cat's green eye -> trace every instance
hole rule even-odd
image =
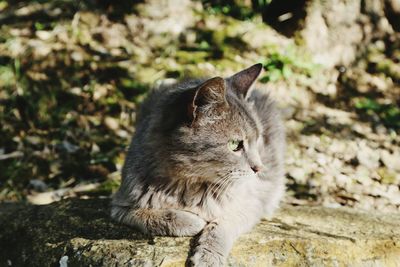
[[[229,140],[228,143],[228,148],[232,151],[236,152],[242,149],[243,149],[243,141],[241,140]]]

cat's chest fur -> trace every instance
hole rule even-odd
[[[147,193],[141,195],[136,201],[138,208],[166,209],[168,208],[185,210],[197,214],[205,220],[210,221],[234,214],[239,217],[243,216],[243,219],[253,218],[257,219],[266,214],[265,208],[266,204],[265,202],[268,195],[268,191],[271,186],[268,181],[264,181],[254,177],[248,179],[235,184],[227,189],[223,194],[218,194],[218,186],[211,184],[205,185],[200,189],[186,188],[184,185],[176,186],[176,190],[171,191],[167,188],[164,190],[153,188],[147,188]],[[216,193],[212,194],[210,190],[216,189]]]
[[[265,206],[265,194],[268,187],[265,181],[262,181],[256,178],[250,178],[246,181],[243,181],[232,186],[223,193],[223,194],[211,196],[200,196],[204,198],[199,201],[193,201],[191,205],[187,205],[179,207],[197,214],[207,221],[211,221],[220,218],[235,216],[242,217],[246,220],[249,218],[258,218],[265,214],[264,208]]]

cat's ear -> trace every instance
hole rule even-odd
[[[192,121],[196,119],[198,111],[199,111],[199,107],[220,105],[228,103],[225,96],[226,92],[225,80],[220,77],[215,77],[206,81],[197,87],[193,92],[191,101],[188,106],[188,114]]]
[[[242,97],[245,98],[249,95],[249,91],[253,84],[260,74],[263,68],[263,64],[262,66],[261,62],[250,67],[235,74],[227,79],[227,81],[230,85],[234,92],[240,96],[244,96]]]

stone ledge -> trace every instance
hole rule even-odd
[[[38,206],[23,204],[0,204],[0,266],[58,266],[61,258],[71,266],[183,266],[188,253],[190,242],[190,238],[150,237],[139,233],[128,227],[115,224],[108,219],[109,199],[93,199],[89,200],[69,199],[48,205]],[[229,266],[400,266],[400,214],[384,214],[369,212],[359,212],[348,209],[333,209],[320,207],[294,206],[284,206],[272,221],[263,221],[251,232],[243,236],[236,242],[229,259]]]

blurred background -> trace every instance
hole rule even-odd
[[[258,85],[262,90],[269,90],[283,111],[288,134],[287,167],[288,192],[285,202],[296,204],[311,204],[329,206],[344,206],[385,211],[400,211],[400,1],[394,0],[296,0],[260,0],[180,1],[42,0],[22,1],[0,0],[0,202],[23,201],[42,205],[68,197],[106,197],[116,190],[120,181],[120,172],[130,139],[134,131],[135,111],[152,86],[186,77],[227,75],[258,62],[264,63],[264,71]]]

